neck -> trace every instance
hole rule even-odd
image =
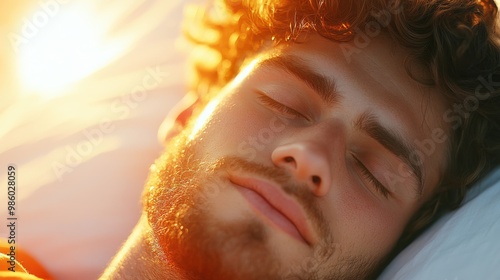
[[[165,257],[158,255],[157,250],[153,250],[151,228],[144,213],[129,237],[118,253],[117,253],[100,278],[102,280],[107,279],[111,280],[118,279],[180,279],[180,277],[173,272],[165,262]]]

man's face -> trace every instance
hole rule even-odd
[[[283,45],[259,56],[209,104],[193,125],[171,145],[169,152],[155,164],[148,185],[145,207],[159,250],[172,266],[194,279],[264,279],[358,279],[375,267],[392,249],[410,218],[434,191],[446,166],[449,128],[441,119],[447,105],[437,91],[423,86],[408,76],[404,64],[408,52],[394,46],[383,35],[376,38],[365,48],[347,58],[342,50],[345,46],[312,34],[304,43]],[[422,69],[413,68],[418,75],[425,75]]]

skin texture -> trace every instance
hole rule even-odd
[[[423,86],[408,76],[405,69],[406,51],[394,45],[390,39],[382,35],[376,38],[360,52],[346,57],[341,44],[311,34],[301,43],[285,44],[263,53],[249,64],[232,83],[225,87],[200,115],[170,146],[153,167],[145,191],[145,211],[142,219],[131,238],[105,274],[106,278],[144,273],[137,269],[127,270],[131,265],[156,274],[149,278],[170,277],[173,270],[180,279],[357,279],[368,277],[394,246],[410,218],[433,193],[446,167],[449,128],[441,119],[448,106],[435,89]],[[405,161],[400,150],[390,151],[386,142],[374,139],[370,129],[376,121],[384,131],[390,131],[406,143],[408,155]],[[153,262],[137,257],[144,248],[155,257]],[[425,69],[417,64],[411,64],[416,76],[426,76]],[[294,69],[312,69],[316,74],[295,73]],[[327,80],[325,93],[319,85],[322,79]],[[414,174],[412,166],[420,169],[421,177]],[[273,189],[274,195],[256,189]],[[272,206],[286,215],[276,214]]]

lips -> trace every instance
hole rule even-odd
[[[314,243],[313,235],[306,216],[302,208],[297,202],[284,192],[280,186],[259,178],[236,176],[230,176],[230,181],[236,185],[237,189],[242,195],[256,210],[262,214],[276,226],[291,236],[309,245]]]

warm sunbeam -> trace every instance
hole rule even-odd
[[[25,92],[37,94],[47,98],[51,98],[66,93],[72,84],[79,81],[113,61],[125,52],[130,45],[131,41],[119,36],[110,37],[108,33],[116,22],[119,13],[124,12],[123,5],[120,10],[115,8],[113,17],[106,15],[102,9],[98,10],[94,1],[77,1],[53,8],[51,13],[41,8],[36,10],[31,17],[27,17],[20,29],[18,40],[18,67],[20,80]]]

